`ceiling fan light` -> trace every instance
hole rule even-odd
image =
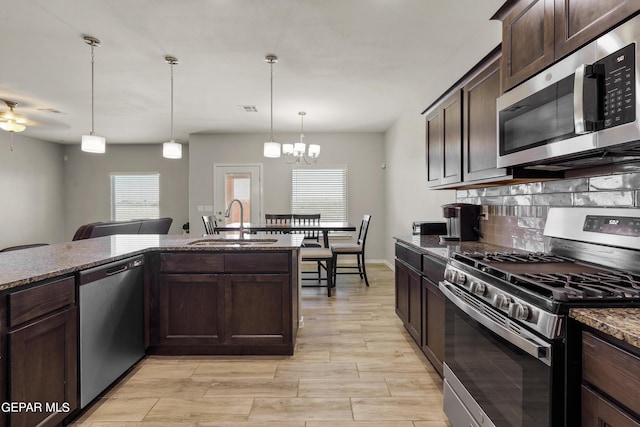
[[[83,152],[96,153],[105,153],[106,145],[106,138],[102,137],[90,134],[91,135],[82,135],[81,145],[81,149]]]
[[[263,153],[264,157],[271,158],[279,158],[280,156],[280,148],[281,144],[276,142],[270,141],[264,143],[264,149]]]
[[[314,158],[319,156],[321,147],[317,144],[310,144],[309,147],[308,152],[309,156],[314,157]]]
[[[23,125],[19,124],[12,120],[8,120],[10,121],[0,123],[0,128],[6,131],[11,132],[21,132],[25,130],[27,128]]]
[[[182,159],[182,145],[174,141],[176,140],[171,140],[171,141],[163,143],[163,157],[169,159]]]

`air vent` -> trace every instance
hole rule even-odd
[[[250,113],[258,112],[257,107],[254,105],[237,105],[236,107],[241,111],[245,112]]]

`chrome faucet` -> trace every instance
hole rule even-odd
[[[240,229],[239,227],[240,234],[240,238],[243,238],[244,231],[243,216],[243,207],[242,202],[238,199],[233,199],[229,204],[225,212],[225,218],[228,218],[230,215],[231,208],[234,202],[238,203],[240,207]]]

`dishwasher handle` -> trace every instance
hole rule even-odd
[[[139,257],[130,258],[103,265],[84,270],[79,272],[79,283],[81,286],[104,278],[114,276],[135,268],[141,267],[144,263],[144,256],[137,256]]]

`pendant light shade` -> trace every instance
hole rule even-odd
[[[270,64],[270,140],[264,143],[263,153],[264,157],[271,158],[280,158],[280,143],[274,142],[273,133],[273,64],[278,62],[278,58],[274,55],[266,55],[265,61]]]
[[[173,140],[163,143],[163,157],[169,159],[182,159],[182,144],[178,143]]]
[[[182,159],[182,145],[174,140],[173,135],[173,108],[174,104],[173,99],[173,66],[178,64],[177,58],[170,56],[165,56],[165,61],[170,65],[171,69],[171,121],[170,119],[171,127],[171,136],[170,141],[163,143],[163,157],[169,159]]]
[[[106,149],[106,141],[104,137],[96,136],[94,132],[94,47],[101,47],[100,40],[90,36],[84,36],[84,41],[91,46],[91,132],[87,135],[82,135],[81,146],[81,151],[92,153],[105,153]]]
[[[85,152],[94,153],[105,153],[106,141],[104,137],[93,135],[93,131],[90,135],[82,135],[81,146],[81,150]]]

